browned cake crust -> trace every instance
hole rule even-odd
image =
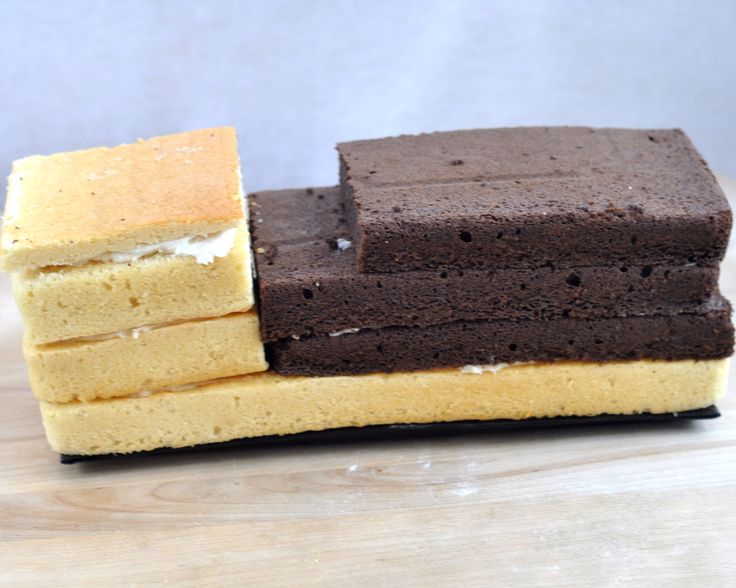
[[[681,130],[630,130],[571,127],[532,127],[446,132],[338,144],[342,185],[350,204],[348,216],[357,246],[359,268],[367,272],[389,272],[456,267],[460,268],[539,267],[551,263],[558,267],[623,264],[716,265],[724,254],[731,225],[731,210],[707,165]]]
[[[224,127],[163,136],[111,148],[104,147],[44,156],[34,156],[16,161],[9,179],[7,201],[0,245],[0,267],[8,271],[45,266],[79,263],[104,253],[124,251],[137,245],[148,244],[194,235],[205,235],[236,226],[244,216],[237,144],[234,128]]]

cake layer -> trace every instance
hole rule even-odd
[[[420,271],[380,274],[366,274],[358,272],[355,251],[349,244],[350,233],[345,221],[339,188],[330,188],[262,192],[249,196],[259,293],[262,332],[265,342],[292,336],[323,335],[348,329],[396,326],[426,326],[465,320],[588,318],[693,312],[717,287],[718,269],[693,266],[638,266],[580,267],[573,270],[552,267],[529,269]]]
[[[270,372],[233,378],[186,391],[158,393],[145,398],[125,398],[61,404],[40,402],[48,440],[54,450],[64,454],[87,455],[144,451],[164,447],[180,447],[252,437],[381,424],[444,422],[470,420],[519,419],[542,417],[677,412],[709,406],[725,392],[728,360],[643,361],[594,363],[576,362],[511,366],[496,372],[466,373],[457,369],[422,372],[319,378],[277,376]]]
[[[731,224],[731,209],[705,162],[681,130],[627,130],[566,127],[542,127],[446,132],[339,144],[342,182],[347,196],[361,271],[388,272],[451,267],[492,269],[500,267],[538,267],[550,261],[560,268],[587,265],[716,264],[724,256]]]
[[[342,334],[338,336],[315,336],[298,339],[288,338],[266,345],[272,367],[281,374],[325,375],[418,370],[448,366],[545,361],[564,359],[594,361],[634,359],[705,359],[729,357],[733,349],[733,327],[730,321],[730,308],[724,299],[716,299],[702,308],[701,313],[654,317],[650,316],[600,319],[562,319],[551,321],[466,321],[426,327],[393,327]]]
[[[91,455],[59,454],[60,463],[66,465],[104,461],[109,459],[142,458],[157,455],[186,454],[237,449],[243,451],[252,451],[267,448],[302,446],[308,444],[329,444],[333,446],[378,441],[397,441],[403,439],[419,440],[427,437],[470,436],[480,436],[497,433],[529,431],[538,433],[544,430],[595,425],[637,425],[685,423],[719,418],[721,414],[715,404],[704,408],[664,413],[606,414],[591,416],[542,417],[517,420],[502,419],[490,420],[472,420],[425,423],[372,425],[361,427],[345,427],[283,435],[269,435],[244,438],[177,448],[165,447],[129,454],[97,454]]]
[[[13,275],[14,298],[23,318],[26,342],[40,344],[87,336],[105,334],[147,325],[217,316],[249,310],[253,305],[250,243],[247,228],[242,224],[230,253],[206,265],[197,262],[194,257],[154,254],[129,263],[122,262],[94,263],[21,272]]]
[[[8,185],[5,219],[0,240],[0,267],[7,271],[84,262],[99,255],[126,251],[132,248],[185,237],[209,235],[237,225],[243,219],[242,190],[236,137],[233,127],[200,130],[153,138],[111,148],[104,147],[44,156],[32,156],[14,162]]]
[[[31,387],[37,398],[52,402],[88,401],[98,398],[110,398],[166,388],[183,386],[197,382],[262,371],[268,368],[259,334],[258,315],[251,312],[160,326],[152,329],[135,330],[102,340],[82,340],[44,345],[24,344],[24,354],[28,366]]]

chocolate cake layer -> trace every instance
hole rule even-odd
[[[557,267],[604,265],[698,264],[715,265],[724,255],[731,224],[731,209],[707,165],[681,130],[627,130],[572,127],[540,127],[446,132],[338,144],[342,185],[350,204],[348,212],[358,251],[358,266],[365,272],[386,272],[455,267],[462,268],[539,267],[551,262]]]
[[[730,305],[719,297],[703,305],[699,314],[597,319],[563,319],[548,321],[466,321],[427,327],[391,327],[373,330],[369,329],[338,336],[315,336],[298,339],[284,339],[266,346],[271,365],[279,374],[328,375],[419,370],[442,367],[559,360],[566,359],[597,361],[641,359],[712,359],[729,357],[733,349],[733,328],[730,321]]]
[[[673,314],[698,311],[699,306],[717,288],[718,268],[646,265],[598,267],[479,270],[416,271],[384,274],[364,274],[357,270],[355,248],[340,249],[337,242],[344,248],[351,236],[342,209],[343,201],[338,187],[263,192],[249,197],[254,247],[258,274],[262,335],[265,342],[296,335],[324,335],[348,329],[396,326],[426,326],[465,320],[584,318]]]

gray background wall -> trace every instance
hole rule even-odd
[[[319,1],[315,0],[239,1],[130,0],[111,2],[88,0],[0,0],[0,173],[8,175],[11,160],[26,155],[125,142],[141,137],[212,125],[235,124],[239,130],[247,190],[335,183],[337,170],[333,146],[336,141],[440,129],[533,124],[582,124],[602,126],[684,127],[717,171],[736,175],[736,8],[734,0],[512,1]]]

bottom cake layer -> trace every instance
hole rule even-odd
[[[61,404],[40,402],[48,440],[54,450],[64,454],[88,455],[145,451],[165,447],[182,447],[244,438],[383,424],[446,422],[472,420],[518,419],[609,414],[672,413],[710,406],[725,390],[729,360],[706,360],[603,362],[567,362],[494,366],[472,370],[449,369],[420,372],[327,377],[284,377],[271,372],[230,378],[185,391],[162,392],[146,397],[134,397]]]
[[[88,455],[60,454],[60,463],[67,464],[100,461],[108,459],[122,459],[176,453],[197,453],[227,449],[255,449],[279,446],[314,444],[338,444],[393,440],[408,438],[444,437],[459,435],[479,435],[513,430],[626,424],[641,425],[649,423],[670,423],[677,421],[709,420],[721,417],[718,407],[714,405],[704,408],[678,412],[652,414],[648,413],[631,414],[537,418],[514,420],[507,419],[460,421],[437,423],[370,425],[362,427],[344,427],[319,431],[309,431],[287,435],[272,435],[244,438],[177,448],[166,447],[127,454],[106,454]]]

